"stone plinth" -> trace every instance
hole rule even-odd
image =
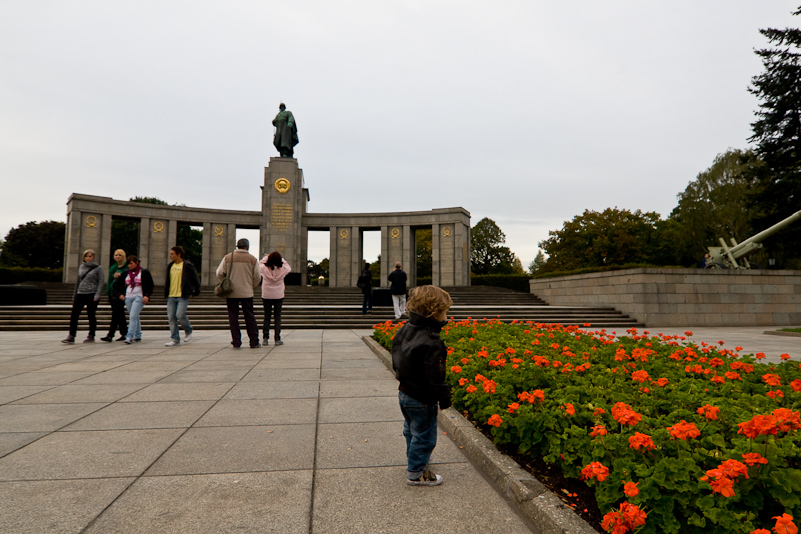
[[[278,250],[296,273],[305,273],[306,263],[306,252],[303,248],[302,221],[309,195],[304,188],[303,174],[295,158],[280,158],[270,158],[269,165],[265,169],[265,179],[262,194],[261,255]]]

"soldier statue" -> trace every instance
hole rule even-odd
[[[298,144],[297,126],[293,114],[287,110],[285,104],[281,103],[279,106],[279,112],[271,123],[276,127],[274,138],[274,145],[279,152],[281,157],[285,157],[292,158],[294,153],[294,146]]]

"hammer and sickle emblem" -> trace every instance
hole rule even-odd
[[[291,183],[285,178],[279,178],[274,184],[277,191],[282,194],[286,193],[290,189]]]
[[[224,230],[222,226],[215,226],[214,231],[214,236],[219,237],[219,236],[223,236],[223,230]]]
[[[87,216],[85,221],[87,227],[96,227],[97,223],[97,218],[94,216],[89,215],[91,216]]]
[[[156,222],[155,222],[153,227],[155,232],[162,232],[164,228],[164,224],[162,222],[158,221]]]
[[[340,230],[339,234],[341,239],[347,239],[349,235],[349,233],[348,229],[344,229],[344,228]]]
[[[400,230],[397,228],[393,228],[391,231],[391,236],[394,240],[395,239],[399,238],[400,234]]]
[[[446,237],[451,236],[451,230],[450,226],[444,226],[442,232],[444,237],[445,235]]]

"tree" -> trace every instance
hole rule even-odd
[[[416,275],[419,278],[425,278],[432,277],[433,270],[432,241],[432,231],[430,227],[426,229],[418,229],[415,231],[416,253],[416,259],[415,263]]]
[[[755,152],[765,164],[753,173],[751,202],[755,209],[754,226],[762,230],[801,210],[801,30],[794,28],[780,29],[761,29],[760,33],[768,39],[771,47],[755,51],[763,63],[764,73],[754,77],[748,90],[760,100],[759,109],[756,113],[757,120],[751,124],[753,135],[748,139],[755,144]],[[801,267],[801,225],[794,224],[768,239],[765,244],[771,248],[780,262],[790,266]],[[800,8],[792,14],[797,15],[801,14]]]
[[[547,272],[616,265],[634,264],[675,265],[677,247],[673,239],[666,239],[666,235],[674,236],[677,224],[675,221],[661,221],[659,214],[654,212],[629,211],[616,208],[608,208],[602,212],[587,210],[572,220],[565,222],[563,228],[557,231],[549,231],[549,238],[539,243],[540,248],[550,256],[540,270]]]
[[[529,264],[528,269],[529,274],[533,275],[537,273],[544,265],[546,260],[542,250],[539,250],[534,260]]]
[[[26,223],[10,230],[5,238],[3,248],[0,254],[0,264],[8,266],[31,267],[38,267],[55,269],[63,266],[64,247],[66,226],[65,222],[55,221],[44,221],[40,223],[34,221]]]
[[[682,264],[694,264],[706,252],[707,246],[718,246],[718,238],[722,237],[728,242],[731,237],[740,242],[753,234],[751,222],[753,214],[748,208],[749,177],[763,164],[752,151],[729,149],[724,153],[718,154],[709,168],[699,174],[678,197],[679,202],[670,217],[680,223],[682,227],[678,237],[682,245]]]
[[[319,264],[311,260],[307,260],[307,273],[309,280],[316,279],[322,276],[328,279],[329,273],[328,269],[329,265],[329,260],[325,257]]]
[[[178,224],[177,229],[176,244],[184,248],[185,252],[185,258],[191,261],[196,267],[199,273],[201,272],[202,256],[202,247],[203,231],[193,228],[188,224]]]
[[[144,197],[136,196],[129,199],[129,201],[159,205],[170,205],[166,202],[156,197]]]
[[[503,246],[506,240],[505,235],[498,225],[491,219],[485,217],[474,226],[471,231],[471,265],[473,274],[510,274],[514,269],[515,256],[508,247]]]

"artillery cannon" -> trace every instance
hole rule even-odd
[[[791,224],[801,218],[801,210],[792,215],[767,229],[739,243],[733,238],[731,238],[732,246],[728,246],[723,238],[719,238],[720,247],[709,247],[708,252],[710,257],[706,260],[706,268],[718,269],[722,268],[733,269],[742,269],[761,268],[755,264],[750,264],[746,257],[750,253],[763,247],[762,242],[768,237]]]

